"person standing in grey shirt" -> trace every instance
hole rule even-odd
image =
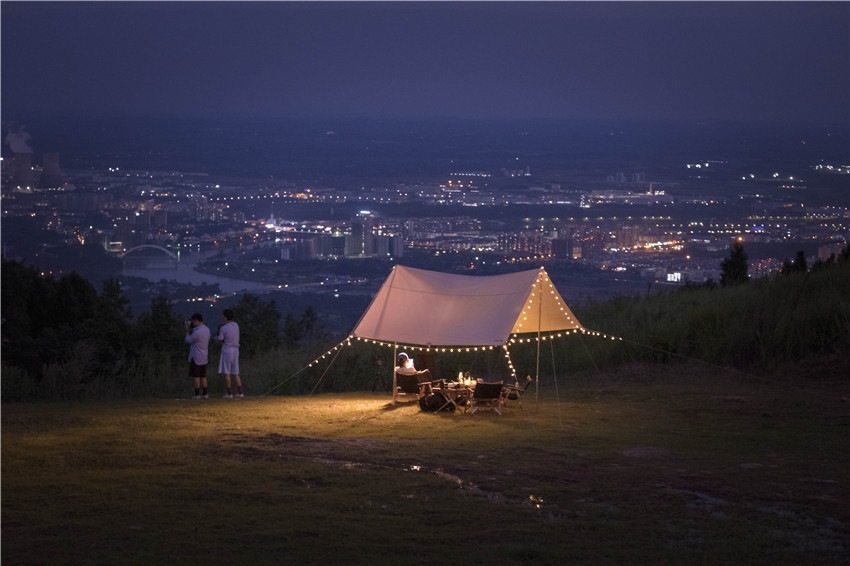
[[[208,385],[206,375],[208,360],[208,347],[211,333],[208,327],[203,323],[203,319],[201,313],[194,313],[185,325],[186,333],[185,342],[190,344],[189,359],[189,376],[194,379],[194,399],[208,399]]]

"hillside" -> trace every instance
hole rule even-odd
[[[542,383],[555,376],[592,371],[617,373],[632,365],[690,363],[790,379],[850,375],[850,260],[810,272],[754,280],[735,286],[687,286],[666,293],[626,297],[578,306],[573,311],[585,328],[623,339],[607,340],[591,335],[575,335],[543,341],[539,365]],[[82,277],[50,282],[13,263],[4,262],[3,309],[3,401],[21,400],[157,396],[185,393],[183,361],[185,354],[180,332],[180,321],[165,302],[156,316],[146,313],[134,324],[122,319],[120,288],[100,297]],[[392,380],[392,349],[363,343],[334,352],[334,357],[306,372],[304,367],[334,346],[322,333],[293,342],[288,334],[274,337],[274,324],[249,342],[258,346],[255,353],[243,352],[243,374],[250,377],[251,391],[296,394],[314,391],[388,391]],[[486,353],[440,354],[429,360],[439,377],[451,377],[462,371],[494,379],[510,379],[501,349]],[[510,354],[518,373],[537,373],[537,342],[511,345]],[[334,313],[320,306],[316,311],[319,324]],[[258,302],[254,310],[276,312],[274,304]],[[261,328],[256,324],[248,324],[245,331]],[[298,321],[288,317],[285,326]],[[91,329],[85,334],[75,328]]]
[[[819,271],[752,280],[744,284],[727,287],[688,286],[668,293],[645,296],[624,297],[603,303],[594,303],[575,309],[577,317],[586,327],[624,338],[626,348],[600,347],[599,341],[585,340],[597,364],[611,365],[636,360],[672,361],[690,359],[759,372],[772,372],[787,364],[850,351],[850,262],[845,261]]]

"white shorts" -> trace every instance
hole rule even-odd
[[[239,374],[239,349],[235,347],[230,347],[224,346],[221,351],[221,356],[219,362],[218,372],[221,374],[228,374],[230,375]]]

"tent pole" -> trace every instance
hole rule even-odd
[[[540,276],[538,275],[537,284],[538,282],[538,321],[537,342],[536,365],[535,394],[535,402],[537,402],[539,393],[539,381],[540,359],[540,351],[542,316],[542,302],[543,298],[542,289],[542,283],[540,280]]]
[[[559,430],[563,430],[563,425],[561,415],[560,399],[558,387],[557,377],[555,367],[554,344],[554,340],[550,340],[550,346],[552,358],[552,364],[553,378],[555,386],[556,400],[558,412]]]
[[[393,394],[393,404],[396,404],[397,394],[396,361],[397,361],[397,344],[398,343],[394,342],[393,354],[393,358],[392,362],[393,366],[393,382],[392,386]]]

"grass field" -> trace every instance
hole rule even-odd
[[[575,376],[555,386],[543,382],[536,402],[533,387],[522,409],[508,405],[503,415],[423,414],[415,403],[389,404],[389,394],[354,393],[293,397],[249,397],[239,400],[160,399],[76,404],[14,404],[2,406],[2,563],[7,564],[745,564],[847,564],[850,553],[850,386],[845,379],[809,379],[804,385],[746,378],[702,367],[661,365],[622,368],[604,378]]]

